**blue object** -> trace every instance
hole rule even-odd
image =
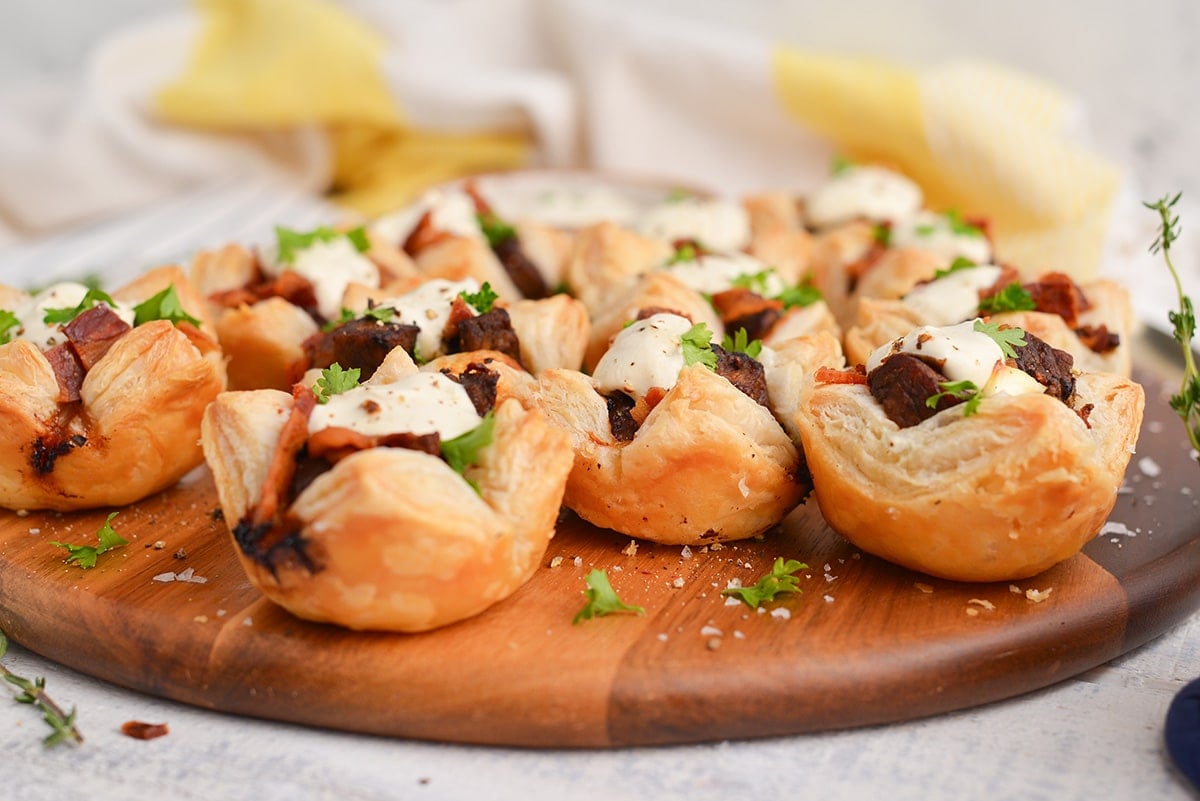
[[[1196,679],[1188,684],[1178,693],[1169,706],[1165,723],[1165,738],[1168,752],[1178,768],[1196,787],[1200,789],[1200,679]]]

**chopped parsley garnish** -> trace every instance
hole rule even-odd
[[[450,467],[462,475],[467,467],[477,462],[479,451],[492,443],[495,421],[493,412],[489,411],[482,419],[481,423],[474,428],[454,438],[442,441],[440,445],[442,456]],[[464,475],[464,479],[478,492],[480,488]]]
[[[517,237],[516,229],[492,212],[476,213],[476,219],[491,248],[496,248],[508,241]]]
[[[670,266],[678,263],[696,261],[699,255],[697,248],[692,242],[684,242],[677,247],[667,261],[665,265]]]
[[[873,241],[883,247],[890,247],[892,232],[891,225],[887,223],[874,223],[872,230]]]
[[[495,302],[498,298],[498,294],[492,290],[489,282],[484,282],[478,293],[469,293],[465,291],[460,292],[459,296],[479,314],[485,314],[491,311]]]
[[[937,280],[958,271],[962,270],[976,268],[978,264],[964,257],[960,256],[955,258],[947,268],[937,270],[934,275],[932,280]]]
[[[357,252],[364,253],[370,249],[370,244],[364,227],[359,227],[346,231],[341,231],[325,226],[321,226],[309,232],[299,232],[276,225],[277,249],[277,260],[282,264],[289,264],[294,262],[298,252],[308,249],[317,243],[327,243],[344,236],[351,242]]]
[[[762,341],[757,339],[753,340],[749,340],[748,333],[744,327],[738,329],[735,335],[732,337],[727,334],[723,339],[722,346],[726,351],[744,353],[750,357],[756,359],[760,355],[763,345]]]
[[[780,593],[799,593],[798,577],[793,574],[807,568],[807,564],[791,559],[786,560],[782,557],[777,557],[770,571],[759,579],[756,584],[746,587],[728,587],[720,593],[725,596],[735,596],[752,608],[756,608],[762,603],[775,600],[775,596]]]
[[[14,312],[8,310],[0,309],[0,344],[8,343],[11,339],[12,335],[11,331],[15,328],[19,328],[21,322]]]
[[[1036,306],[1031,294],[1027,291],[1017,282],[1012,282],[996,294],[981,300],[978,307],[980,312],[989,314],[1013,311],[1023,311],[1034,310]]]
[[[831,161],[830,169],[831,175],[837,176],[845,173],[856,166],[854,162],[844,156],[836,155]]]
[[[964,401],[963,408],[964,416],[970,416],[977,412],[982,397],[976,384],[968,379],[959,381],[953,381],[939,382],[942,391],[928,397],[925,403],[928,408],[935,409],[943,397],[950,397]]]
[[[618,596],[612,587],[605,570],[593,569],[585,578],[588,589],[583,592],[587,600],[584,606],[574,617],[572,623],[577,624],[582,621],[611,614],[626,613],[645,615],[644,607],[625,604]]]
[[[321,377],[317,379],[314,389],[318,402],[323,404],[328,402],[333,395],[341,394],[359,385],[359,380],[361,373],[360,368],[343,369],[338,362],[334,362],[330,367],[322,370]]]
[[[952,233],[959,236],[981,237],[985,235],[982,229],[963,219],[958,210],[953,208],[945,211],[944,216]]]
[[[786,310],[795,307],[806,307],[823,299],[821,292],[807,279],[801,283],[785,290],[776,298],[783,303]]]
[[[767,298],[770,292],[768,280],[776,273],[771,267],[754,273],[744,273],[737,276],[731,283],[731,287],[745,289]]]
[[[1024,338],[1025,333],[1023,329],[1016,327],[1000,327],[1000,324],[976,320],[973,327],[974,331],[985,334],[992,338],[999,346],[1006,358],[1017,358],[1016,347],[1023,347],[1027,344]]]
[[[717,365],[717,354],[712,350],[711,341],[712,334],[705,323],[701,322],[694,325],[680,337],[685,366],[700,363],[711,370],[715,370]]]
[[[914,234],[920,237],[925,237],[933,235],[936,231],[936,226],[929,224],[919,224],[914,227]]]
[[[134,307],[135,319],[133,325],[137,326],[150,321],[162,319],[167,320],[176,325],[181,321],[185,321],[197,327],[201,325],[200,320],[190,315],[183,307],[173,284]]]
[[[43,320],[47,324],[65,324],[70,322],[83,312],[95,307],[98,303],[102,302],[115,309],[116,303],[108,294],[99,289],[94,288],[88,290],[84,297],[76,307],[66,308],[54,308],[46,309]]]
[[[74,563],[84,569],[95,567],[99,556],[113,549],[127,544],[127,540],[119,536],[112,527],[111,522],[120,512],[111,512],[97,533],[98,545],[94,546],[86,545],[75,545],[52,541],[51,545],[65,549],[70,553],[66,560],[68,564]]]

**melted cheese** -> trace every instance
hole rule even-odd
[[[765,290],[764,297],[776,297],[787,288],[782,278],[759,259],[747,254],[734,253],[710,253],[693,260],[677,262],[667,267],[667,272],[695,291],[712,295],[731,288],[736,280],[744,276],[753,276],[769,270],[763,277],[763,286],[750,286],[751,291]]]
[[[19,326],[9,331],[14,337],[32,342],[41,349],[46,350],[67,340],[60,330],[60,323],[46,324],[44,318],[49,309],[75,308],[81,303],[89,290],[85,285],[73,282],[61,282],[46,288],[12,311],[18,319]],[[114,306],[106,303],[96,304],[108,307],[130,326],[134,324],[135,314],[132,308],[118,302]]]
[[[748,212],[741,205],[730,201],[686,198],[678,201],[659,204],[647,210],[640,221],[638,231],[645,236],[669,243],[682,239],[694,239],[707,248],[718,251],[738,251],[749,243],[751,235]]]
[[[992,260],[992,250],[990,242],[981,232],[977,234],[957,233],[952,229],[949,219],[944,215],[922,210],[913,218],[899,220],[891,227],[891,246],[918,249],[943,257],[948,263],[960,257],[982,265]]]
[[[419,435],[437,432],[444,441],[458,436],[478,426],[481,420],[465,389],[458,383],[439,373],[415,373],[390,383],[376,385],[368,383],[331,397],[326,404],[317,404],[310,417],[308,427],[310,434],[331,427],[346,427],[370,437],[404,432]]]
[[[675,385],[679,372],[685,365],[680,338],[694,326],[688,318],[668,313],[660,313],[634,323],[621,331],[615,338],[593,372],[593,384],[599,392],[604,394],[621,390],[635,398],[642,398],[653,386],[668,390]]]
[[[835,175],[808,196],[805,203],[805,216],[808,223],[820,228],[861,218],[876,221],[899,221],[914,216],[921,208],[924,199],[920,188],[913,182],[899,173],[876,166],[853,166]]]
[[[379,270],[371,260],[357,250],[348,237],[339,236],[327,242],[318,241],[306,248],[296,251],[293,264],[279,264],[273,253],[265,261],[265,271],[274,277],[285,271],[293,271],[305,277],[313,286],[319,313],[328,320],[336,319],[340,313],[345,292],[350,283],[359,283],[371,288],[377,288],[380,284]]]
[[[454,298],[464,291],[470,294],[478,293],[480,286],[473,278],[455,282],[445,279],[432,279],[407,294],[397,297],[380,299],[376,306],[394,308],[397,313],[392,322],[417,325],[420,330],[416,342],[416,353],[422,361],[427,361],[443,354],[442,336],[449,317]]]
[[[956,270],[936,280],[917,286],[901,299],[932,325],[944,326],[954,324],[968,318],[973,318],[978,314],[979,292],[994,285],[1001,275],[1001,268],[993,265],[982,265],[971,268]]]

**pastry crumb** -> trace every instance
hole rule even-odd
[[[929,594],[933,593],[934,589],[931,585],[924,583],[920,582],[916,582],[914,585],[920,592],[925,594]]]
[[[973,605],[992,612],[995,608],[994,604],[984,599],[972,598],[967,601],[968,605]]]
[[[1031,588],[1025,591],[1025,597],[1029,600],[1035,603],[1040,603],[1048,598],[1052,592],[1054,588],[1049,588],[1042,590]]]
[[[631,540],[621,552],[623,554],[631,557],[636,555],[638,550],[638,544],[636,540]]]

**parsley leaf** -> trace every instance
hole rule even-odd
[[[872,230],[872,236],[875,243],[885,248],[890,247],[892,231],[890,223],[886,222],[875,223]]]
[[[823,299],[822,293],[807,279],[801,283],[787,289],[776,298],[784,304],[785,310],[795,307],[806,307]]]
[[[106,521],[97,532],[98,546],[80,545],[75,545],[52,541],[51,545],[66,549],[70,555],[66,560],[68,564],[74,563],[83,569],[95,567],[98,557],[108,551],[127,544],[127,541],[118,535],[111,526],[111,522],[120,512],[112,512],[107,517]]]
[[[775,271],[770,267],[755,273],[744,273],[737,276],[731,283],[732,287],[745,289],[755,293],[763,297],[768,297],[769,287],[768,281]]]
[[[364,253],[371,247],[365,230],[362,226],[344,232],[325,226],[320,226],[310,232],[299,232],[276,225],[277,251],[277,259],[282,264],[294,263],[297,253],[319,243],[327,243],[344,236],[350,240],[357,252]]]
[[[701,322],[694,325],[681,336],[681,344],[685,365],[691,365],[699,362],[711,370],[715,370],[717,363],[717,357],[711,346],[711,333],[705,323]]]
[[[830,170],[831,175],[836,176],[844,174],[856,166],[854,162],[844,156],[836,155],[831,159]]]
[[[696,261],[699,255],[698,251],[694,243],[690,242],[684,242],[676,247],[673,253],[666,262],[667,267],[678,263]]]
[[[480,314],[485,314],[491,311],[495,302],[498,298],[498,294],[492,290],[489,282],[484,282],[478,293],[469,293],[464,290],[458,294],[466,303],[472,307]]]
[[[322,370],[321,377],[317,379],[314,389],[318,402],[323,404],[328,402],[333,395],[341,394],[359,385],[360,368],[353,368],[345,370],[335,361],[330,367]]]
[[[101,290],[93,288],[88,290],[84,297],[76,307],[70,308],[50,308],[45,310],[43,321],[47,324],[65,324],[70,322],[83,312],[95,307],[100,301],[112,308],[116,307],[115,301],[106,293]]]
[[[671,204],[679,203],[691,199],[692,194],[689,190],[677,187],[669,190],[664,199],[664,203]]]
[[[965,401],[963,408],[964,416],[970,416],[978,411],[978,407],[982,399],[978,386],[970,380],[953,381],[939,382],[942,391],[928,397],[925,402],[928,408],[935,409],[943,397],[950,397]]]
[[[645,612],[643,607],[624,604],[613,589],[605,570],[593,569],[585,578],[588,588],[584,593],[588,601],[572,620],[574,624],[597,617],[620,613],[631,613],[644,616]]]
[[[964,220],[957,209],[951,208],[945,212],[944,216],[952,233],[956,235],[976,237],[983,237],[984,233],[980,228]]]
[[[792,593],[799,592],[798,579],[794,574],[800,570],[807,569],[807,564],[791,559],[786,560],[778,556],[770,572],[761,577],[756,584],[748,587],[730,587],[721,591],[723,596],[735,596],[752,608],[756,608],[763,602],[775,600],[775,596],[780,593]]]
[[[997,323],[985,322],[977,319],[974,323],[973,330],[987,335],[993,339],[1001,349],[1005,358],[1017,358],[1016,347],[1023,347],[1027,344],[1024,338],[1025,333],[1023,329],[1016,327],[1002,327]]]
[[[185,321],[197,327],[201,325],[200,320],[188,314],[181,304],[173,283],[165,289],[134,307],[135,319],[133,325],[137,326],[154,320],[165,319],[176,325],[181,321]]]
[[[947,268],[937,270],[934,275],[932,280],[936,280],[961,270],[974,268],[978,265],[974,262],[964,257],[960,256],[955,258]]]
[[[338,317],[327,321],[321,328],[322,332],[328,333],[341,325],[356,319],[355,313],[350,308],[342,307]]]
[[[921,224],[914,227],[914,234],[920,237],[926,237],[934,234],[936,230],[935,226],[931,224]]]
[[[991,296],[981,299],[978,306],[979,312],[989,314],[1012,311],[1022,311],[1033,310],[1037,307],[1030,293],[1023,288],[1018,282],[1012,282],[1006,286],[999,292]]]
[[[492,443],[493,439],[495,421],[493,412],[489,411],[482,419],[481,423],[474,428],[456,437],[441,442],[440,446],[443,457],[449,466],[461,475],[467,467],[477,462],[479,451]],[[474,482],[463,477],[478,493],[479,488]]]
[[[0,344],[8,343],[12,337],[11,330],[20,326],[20,321],[14,312],[8,310],[0,309]]]
[[[511,239],[515,239],[517,235],[515,227],[505,222],[493,212],[476,213],[477,221],[490,247],[494,249]]]
[[[737,330],[736,335],[732,337],[727,334],[723,339],[722,346],[727,351],[744,353],[752,358],[757,358],[761,352],[763,345],[762,341],[757,339],[750,341],[746,329],[743,327]]]

